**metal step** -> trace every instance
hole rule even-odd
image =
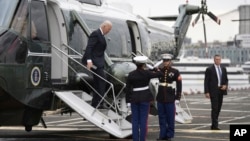
[[[92,97],[86,93],[81,91],[55,91],[54,93],[63,101],[70,107],[73,109],[84,118],[95,125],[109,133],[114,136],[120,138],[125,138],[131,135],[132,135],[132,127],[131,123],[126,120],[125,117],[120,116],[119,114],[109,109],[104,110],[100,110],[92,107],[88,102],[92,99]]]
[[[193,118],[192,117],[191,115],[186,112],[182,109],[180,104],[177,104],[175,105],[176,109],[175,121],[176,121],[183,124],[192,123]]]

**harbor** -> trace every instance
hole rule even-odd
[[[182,77],[182,81],[183,87],[182,89],[184,94],[195,94],[204,93],[204,79],[206,68],[214,64],[213,58],[202,58],[194,56],[186,56],[188,57],[183,57],[177,60],[178,61],[173,61],[173,67],[179,70]],[[230,91],[241,90],[245,90],[250,88],[250,83],[249,74],[240,66],[233,66],[230,59],[224,58],[223,58],[221,62],[222,62],[222,66],[226,67],[228,76],[229,83],[228,90]]]
[[[250,125],[250,95],[249,90],[242,90],[240,91],[230,91],[227,96],[224,97],[224,100],[221,113],[219,119],[219,125],[222,130],[216,131],[210,129],[210,102],[203,94],[199,94],[183,96],[181,100],[181,104],[184,109],[186,101],[192,115],[193,119],[191,123],[185,124],[181,124],[176,122],[175,137],[173,141],[230,141],[230,125]],[[131,141],[131,139],[112,139],[108,133],[104,131],[85,120],[76,113],[67,113],[62,115],[56,111],[46,111],[43,116],[43,118],[48,128],[44,128],[42,124],[33,127],[33,131],[29,132],[24,131],[24,127],[12,127],[4,126],[0,127],[0,141],[46,141],[55,141],[59,140],[64,141],[80,141],[84,140],[99,141]],[[147,141],[155,141],[158,137],[159,131],[158,120],[157,116],[150,115],[148,122],[148,130]]]

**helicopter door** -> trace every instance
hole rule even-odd
[[[61,83],[63,84],[68,82],[68,57],[64,54],[68,54],[68,52],[67,47],[63,46],[64,42],[66,45],[67,41],[66,30],[64,19],[62,14],[59,8],[55,3],[49,2],[48,5],[48,14],[50,30],[50,34],[52,46],[52,62],[51,69],[52,73],[51,75],[52,83]]]
[[[132,51],[132,52],[136,54],[138,52],[142,52],[141,45],[141,40],[138,27],[137,23],[133,21],[127,21],[128,26],[130,34],[131,39]]]

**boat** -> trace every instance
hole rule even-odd
[[[240,66],[242,67],[244,72],[250,74],[250,61],[246,61],[243,65]]]
[[[182,78],[183,92],[185,94],[195,94],[204,93],[204,83],[205,71],[207,67],[213,64],[214,64],[213,58],[201,58],[194,56],[189,56],[187,57],[183,57],[181,58],[177,61],[173,61],[173,67],[179,70],[181,74]],[[249,79],[248,74],[244,73],[243,68],[239,66],[232,66],[230,65],[231,63],[230,59],[226,59],[222,58],[221,65],[226,67],[228,75],[229,83],[228,90],[232,91],[233,90],[249,89],[250,87]]]

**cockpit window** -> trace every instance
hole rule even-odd
[[[12,23],[11,28],[25,37],[27,37],[27,32],[28,24],[27,26],[28,20],[28,5],[27,1],[22,1],[20,4],[20,6],[18,8]]]
[[[45,10],[45,6],[43,2],[37,1],[32,1],[31,6],[31,32],[30,34],[33,40],[45,41],[49,41],[49,36],[48,32],[47,19]]]
[[[10,24],[14,13],[17,5],[18,4],[18,0],[0,0],[0,27],[9,27]]]
[[[49,37],[48,28],[47,19],[45,10],[45,6],[43,2],[37,1],[32,1],[31,4],[31,36],[33,40],[45,41],[49,41]]]
[[[49,41],[49,36],[48,32],[47,21],[44,3],[39,1],[32,1],[31,4],[31,10],[29,11],[28,5],[28,1],[22,1],[20,4],[19,8],[18,8],[16,13],[12,24],[11,27],[13,29],[17,32],[21,34],[22,36],[26,38],[29,37],[33,40],[45,41]],[[31,20],[29,20],[29,19],[29,14],[31,18]]]

